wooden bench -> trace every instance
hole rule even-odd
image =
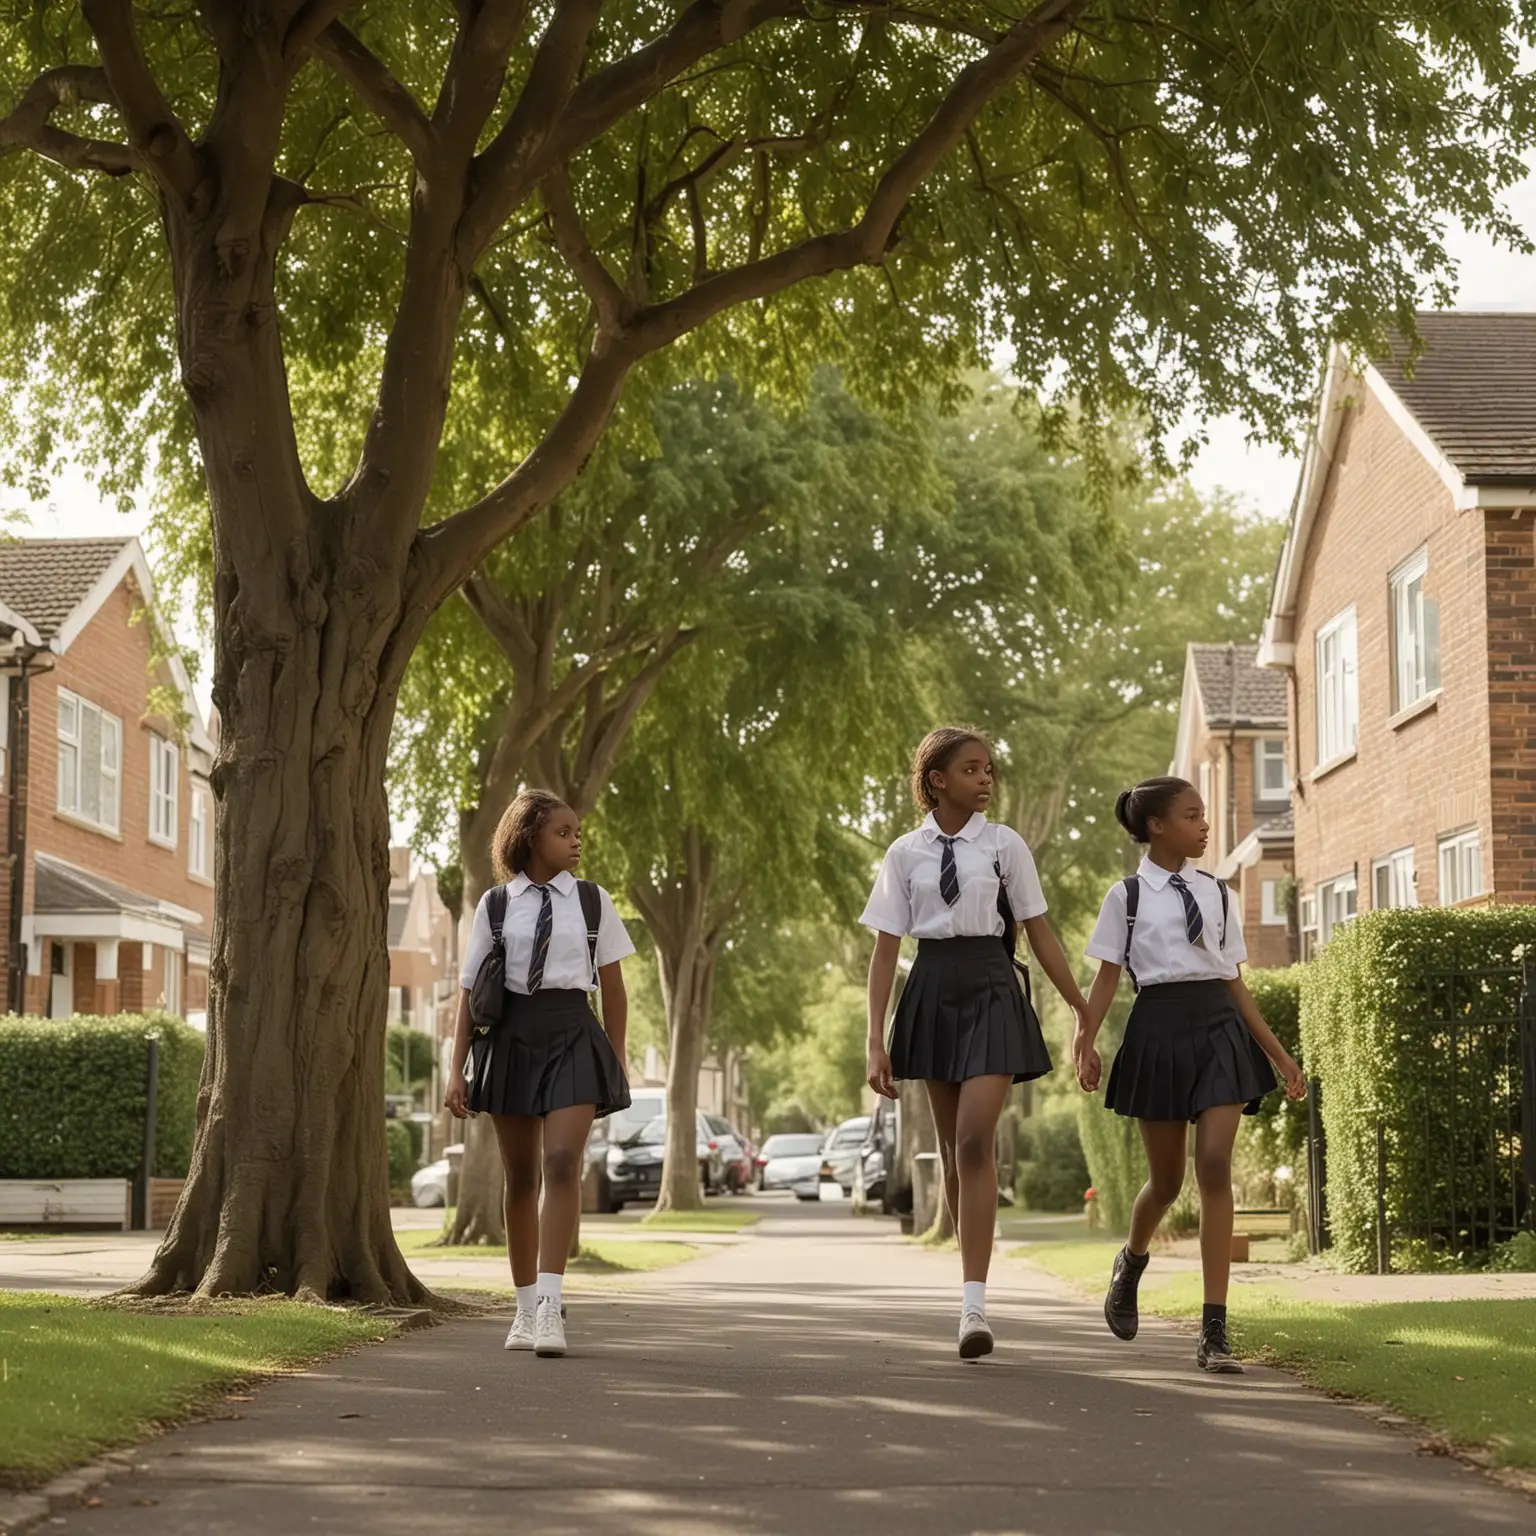
[[[125,1179],[82,1179],[78,1180],[0,1180],[0,1226],[44,1226],[62,1228],[106,1226],[129,1230],[132,1219],[132,1182]]]

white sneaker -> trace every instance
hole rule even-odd
[[[539,1299],[534,1326],[534,1347],[536,1355],[540,1357],[564,1356],[566,1349],[566,1342],[560,1306],[553,1298],[545,1297]]]
[[[535,1346],[535,1324],[533,1314],[518,1308],[514,1322],[507,1335],[504,1348],[508,1350],[532,1350]]]
[[[959,1332],[959,1355],[962,1360],[973,1360],[991,1353],[994,1347],[994,1337],[984,1314],[974,1310],[967,1310],[962,1316]]]

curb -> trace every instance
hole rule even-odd
[[[114,1475],[133,1472],[133,1462],[126,1457],[109,1457],[62,1474],[40,1488],[31,1491],[0,1496],[0,1534],[20,1531],[63,1508],[80,1508],[95,1488]]]

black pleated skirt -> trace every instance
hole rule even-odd
[[[1262,1096],[1278,1086],[1273,1068],[1242,1021],[1228,983],[1218,978],[1147,986],[1139,992],[1128,1020],[1125,1037],[1115,1057],[1106,1089],[1105,1106],[1121,1115],[1151,1121],[1194,1121],[1204,1109],[1240,1103],[1246,1115],[1257,1112]]]
[[[1037,1017],[1027,1004],[1019,975],[998,937],[966,937],[943,940],[921,940],[896,1011],[888,1050],[896,1079],[956,1082],[983,1075],[1008,1075],[1016,1082],[1030,1081],[1053,1070]]]
[[[626,1074],[584,991],[555,989],[528,995],[507,992],[500,1023],[487,1034],[472,1039],[467,1104],[471,1111],[495,1114],[541,1116],[574,1105],[595,1104],[598,1119],[631,1104]]]

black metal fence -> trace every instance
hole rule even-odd
[[[1398,1023],[1396,1067],[1390,1079],[1389,1101],[1366,1113],[1371,1123],[1359,1129],[1374,1142],[1376,1270],[1475,1254],[1530,1228],[1536,1217],[1536,958],[1519,967],[1425,972],[1414,1015]],[[1328,1246],[1328,1163],[1321,1108],[1322,1086],[1314,1080],[1308,1117],[1308,1233],[1312,1252]]]

